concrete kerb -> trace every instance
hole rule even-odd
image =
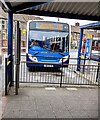
[[[34,88],[38,88],[51,87],[60,88],[60,86],[59,84],[46,84],[42,83],[44,84],[40,83],[42,84],[37,83],[39,84],[33,83],[20,83],[19,89],[20,87],[23,88],[27,87]],[[72,85],[66,84],[62,84],[62,87],[61,88],[67,88],[65,87],[70,88],[98,88],[98,86],[84,85]],[[99,87],[100,87],[100,86],[99,85]]]
[[[57,84],[48,84],[40,83],[42,84],[36,83],[20,83],[19,85],[19,89],[22,88],[41,88],[50,87],[61,88],[88,88],[93,89],[100,88],[100,86],[96,86],[86,85],[74,85],[62,84],[62,87],[59,86],[61,85]],[[14,93],[15,93],[15,84],[12,88],[11,86],[8,92],[8,95],[10,95]],[[2,95],[3,97],[5,94],[3,90]]]

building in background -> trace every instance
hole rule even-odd
[[[80,37],[80,27],[79,29],[80,25],[79,23],[75,23],[75,26],[71,25],[71,48],[78,48],[78,45]]]
[[[71,48],[78,48],[79,44],[80,36],[80,23],[75,23],[74,27],[72,24],[71,27]],[[92,38],[97,38],[97,40],[99,36],[100,37],[99,33],[100,35],[100,31],[96,30],[90,30],[92,29],[87,30],[89,29],[84,29],[83,38],[84,40],[84,38],[88,38],[89,34],[90,36],[91,34]]]
[[[15,33],[16,21],[19,21],[20,22],[21,36],[21,51],[24,52],[26,51],[26,36],[27,22],[29,20],[43,20],[43,18],[37,17],[30,15],[25,15],[21,14],[23,15],[16,14],[16,16],[14,13],[13,20],[13,49],[14,49],[16,37],[15,39]],[[7,36],[8,38],[7,31],[7,14],[3,11],[1,7],[0,8],[0,51],[3,53],[7,52],[8,44],[8,43],[7,39],[8,40]]]

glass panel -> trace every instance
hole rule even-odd
[[[51,31],[42,31],[30,30],[29,35],[29,44],[31,48],[33,44],[34,45],[37,45],[42,47],[51,51],[63,52],[67,52],[69,48],[68,49],[69,44],[68,39],[69,41],[68,37],[70,35],[66,32]]]

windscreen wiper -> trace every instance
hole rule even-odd
[[[59,54],[61,54],[62,56],[66,56],[64,54],[59,52]]]
[[[36,55],[40,52],[37,52],[33,55]]]

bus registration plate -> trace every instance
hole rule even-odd
[[[53,67],[53,65],[44,65],[44,67]]]

